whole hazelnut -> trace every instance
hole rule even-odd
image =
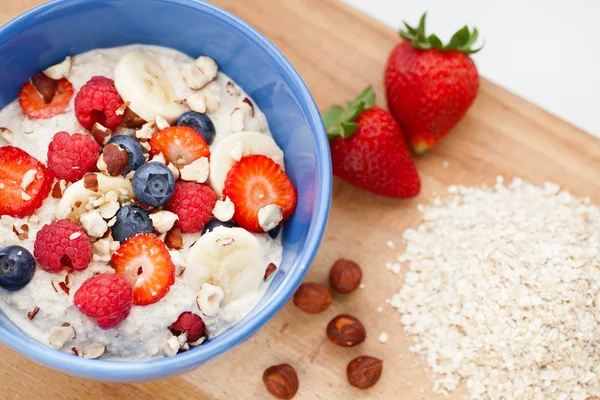
[[[382,371],[382,360],[368,356],[360,356],[350,361],[347,367],[347,376],[348,380],[351,385],[361,389],[366,389],[370,388],[376,384],[380,378]]]
[[[307,282],[300,285],[300,286],[294,295],[293,301],[296,306],[303,311],[312,314],[321,313],[329,307],[333,300],[328,288],[321,284],[313,282]]]
[[[295,369],[288,364],[281,364],[279,365],[272,366],[265,370],[263,374],[263,381],[266,388],[270,394],[279,399],[287,400],[293,398],[297,392],[299,387],[299,381]]]
[[[348,314],[341,314],[332,319],[327,326],[326,331],[327,336],[334,344],[345,347],[350,347],[355,346],[363,342],[366,338],[366,331],[364,325],[356,318]]]
[[[337,292],[343,294],[349,294],[358,288],[362,279],[362,270],[358,264],[352,261],[344,259],[338,259],[331,268],[329,278],[331,287]]]

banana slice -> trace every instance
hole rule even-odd
[[[125,54],[119,61],[115,69],[115,85],[123,100],[130,103],[129,108],[147,122],[155,121],[156,116],[160,116],[172,123],[187,110],[182,104],[177,103],[178,97],[164,69],[156,60],[147,55],[133,52]]]
[[[244,156],[256,154],[267,156],[272,159],[284,169],[284,153],[272,138],[262,133],[246,131],[230,135],[221,141],[217,143],[211,151],[209,183],[218,196],[222,196],[222,191],[228,172],[239,159]]]
[[[224,290],[225,296],[221,304],[223,306],[249,293],[256,291],[264,277],[265,269],[265,259],[260,244],[254,235],[241,228],[234,228],[218,227],[203,235],[189,250],[186,256],[186,263],[187,267],[183,275],[185,285],[197,293],[203,284],[207,282],[220,287]]]
[[[73,220],[77,220],[81,214],[87,211],[86,205],[92,200],[97,198],[101,195],[105,195],[110,192],[115,192],[119,201],[124,202],[133,199],[134,195],[131,182],[122,176],[116,176],[114,177],[96,173],[97,188],[95,184],[93,190],[86,188],[85,178],[75,182],[64,191],[63,196],[59,202],[55,214],[58,219],[68,218]]]

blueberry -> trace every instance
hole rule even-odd
[[[142,202],[150,206],[157,207],[162,205],[169,201],[172,196],[174,191],[175,181],[174,177],[170,170],[163,164],[158,162],[150,162],[140,167],[135,173],[133,179],[133,191],[137,198]]]
[[[137,169],[145,163],[145,159],[142,146],[138,143],[136,139],[130,136],[119,135],[111,138],[108,143],[112,143],[118,145],[127,152],[128,158],[128,162],[126,167],[121,174],[124,176],[131,171]]]
[[[231,221],[226,222],[222,222],[216,219],[213,219],[206,224],[203,229],[202,234],[203,235],[206,233],[210,232],[214,229],[220,226],[226,227],[229,228],[237,227],[237,225]]]
[[[281,230],[282,225],[281,224],[271,230],[267,232],[269,236],[273,239],[277,238]]]
[[[113,238],[122,243],[127,239],[139,233],[151,233],[154,231],[152,221],[147,211],[141,207],[136,205],[128,205],[118,209],[116,216],[116,221],[111,230]]]
[[[181,115],[176,121],[175,125],[180,126],[185,126],[193,129],[199,133],[204,139],[209,146],[214,140],[216,132],[215,127],[211,119],[205,114],[198,113],[193,111],[191,111]]]
[[[0,251],[0,287],[11,291],[15,291],[23,288],[30,282],[34,274],[36,265],[35,259],[28,250],[20,246],[13,245],[5,248]]]

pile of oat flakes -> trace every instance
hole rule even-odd
[[[416,343],[411,350],[422,354],[435,375],[435,390],[447,394],[463,384],[468,388],[472,399],[549,399],[582,400],[600,393],[600,210],[587,199],[578,199],[550,182],[539,188],[517,178],[507,187],[500,176],[494,188],[449,187],[450,197],[444,199],[436,198],[431,206],[419,207],[425,221],[416,229],[407,230],[404,235],[407,246],[404,254],[398,257],[399,263],[409,263],[404,286],[390,301],[402,314],[401,322]]]

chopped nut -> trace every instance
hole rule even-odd
[[[168,232],[165,238],[165,244],[169,249],[178,250],[183,249],[184,245],[182,235],[179,227],[175,226]]]
[[[79,356],[79,353],[76,347],[72,347],[71,350],[75,356]]]
[[[201,310],[205,315],[210,316],[216,316],[220,308],[220,304],[223,299],[225,295],[223,290],[221,287],[213,285],[209,283],[204,283],[201,287],[196,297],[196,304],[199,310]]]
[[[103,236],[108,229],[107,222],[104,220],[99,211],[93,210],[82,215],[80,219],[80,223],[89,236],[93,238],[99,238]]]
[[[205,94],[202,92],[195,92],[186,98],[186,102],[189,108],[193,111],[204,114],[207,111]]]
[[[226,85],[226,91],[229,96],[238,96],[242,93],[241,92],[239,88],[234,82],[230,81],[228,81]]]
[[[61,349],[64,345],[72,340],[76,337],[76,333],[74,328],[70,326],[60,326],[58,327],[53,327],[50,331],[48,340],[51,347],[57,349]]]
[[[332,288],[339,293],[344,294],[349,294],[358,288],[362,279],[362,269],[355,262],[344,259],[340,259],[335,262],[330,271],[329,280]]]
[[[356,318],[348,314],[341,314],[332,319],[327,326],[326,333],[327,331],[327,338],[335,344],[345,347],[350,347],[355,346],[363,342],[366,338],[366,331],[364,325]]]
[[[176,268],[175,273],[176,276],[181,276],[185,270],[185,263],[179,251],[173,250],[169,250],[169,253],[171,257],[171,259]]]
[[[110,129],[97,122],[92,127],[91,133],[96,142],[102,146],[106,145],[109,141],[113,132]]]
[[[0,140],[4,141],[8,145],[12,144],[14,140],[14,135],[10,129],[4,127],[0,127]]]
[[[30,81],[40,96],[44,101],[47,104],[51,103],[58,89],[58,81],[52,79],[43,74],[39,74],[31,78]]]
[[[147,123],[146,123],[139,129],[135,132],[136,138],[143,140],[148,140],[152,138],[152,136],[158,132],[155,122],[149,122]]]
[[[61,186],[61,181],[57,181],[53,187],[52,192],[52,197],[56,199],[61,199],[63,194],[63,190]]]
[[[207,157],[202,157],[185,166],[180,170],[180,175],[182,180],[203,183],[208,179],[209,171],[209,161]]]
[[[240,107],[243,111],[245,116],[250,117],[250,118],[254,117],[254,106],[251,100],[247,97],[245,97],[242,101]]]
[[[121,146],[111,143],[104,146],[103,151],[99,159],[104,160],[103,161],[106,166],[106,172],[111,176],[118,176],[124,171],[127,166],[128,162],[128,155],[126,151]],[[100,165],[98,165],[98,169],[100,169]]]
[[[116,111],[115,109],[115,114],[118,116],[124,116],[125,112],[128,108],[130,104],[130,102],[124,102]]]
[[[227,196],[224,200],[217,200],[214,207],[212,212],[216,219],[222,222],[226,222],[232,219],[235,212],[235,207],[232,201]]]
[[[29,320],[33,320],[37,314],[39,312],[40,308],[36,306],[33,310],[27,313],[27,317]]]
[[[220,106],[220,99],[219,94],[211,91],[206,91],[205,96],[207,112],[210,112],[212,113],[217,112]]]
[[[70,292],[70,288],[67,286],[65,282],[59,282],[58,285],[63,292],[68,296]]]
[[[146,121],[143,119],[129,108],[127,107],[124,112],[123,118],[123,122],[126,127],[130,129],[136,129],[141,127],[146,124]]]
[[[152,161],[161,163],[166,165],[166,160],[163,154],[164,153],[159,153],[153,157],[152,160]]]
[[[24,224],[20,226],[20,231],[14,224],[12,229],[14,234],[16,235],[18,239],[23,240],[24,240],[28,239],[29,227],[28,225]]]
[[[115,200],[111,200],[103,203],[99,206],[98,206],[97,210],[100,214],[103,219],[110,219],[115,216],[120,207],[119,201]]]
[[[167,211],[162,210],[155,213],[150,214],[151,219],[155,230],[160,233],[164,233],[169,231],[174,225],[178,218],[177,214]]]
[[[96,359],[103,355],[105,351],[105,345],[101,345],[89,346],[82,351],[82,357],[85,358],[92,359]]]
[[[279,365],[271,366],[263,372],[263,382],[268,392],[275,397],[279,399],[290,399],[294,397],[298,390],[299,386],[298,376],[294,368],[288,364],[283,364]]]
[[[197,90],[201,89],[209,83],[210,81],[195,64],[188,63],[184,65],[181,69],[181,74],[183,78],[190,88],[194,90]]]
[[[238,133],[243,131],[244,127],[244,113],[240,108],[236,108],[231,114],[230,119],[230,131],[233,133]]]
[[[217,77],[218,71],[218,66],[216,62],[212,58],[205,56],[201,56],[196,59],[195,64],[198,69],[199,69],[209,82],[213,81]]]
[[[351,385],[361,389],[368,389],[375,385],[380,379],[382,371],[382,360],[368,356],[360,356],[350,361],[347,367],[347,376],[348,380]]]
[[[180,346],[179,340],[176,336],[172,336],[163,346],[162,349],[165,356],[170,357],[175,355],[178,353]]]
[[[172,163],[169,163],[167,166],[173,175],[175,180],[178,180],[180,176],[180,172],[178,168]]]
[[[84,186],[85,188],[94,192],[97,192],[99,189],[98,179],[96,173],[86,173],[84,176]]]
[[[265,271],[264,277],[264,281],[267,281],[270,276],[277,270],[277,266],[273,263],[270,263],[267,267]]]
[[[273,229],[279,225],[283,218],[282,209],[278,205],[272,204],[262,207],[258,212],[258,220],[259,224],[264,231],[267,232]]]
[[[294,295],[293,301],[296,306],[303,311],[311,314],[315,314],[323,312],[329,307],[333,300],[330,292],[325,286],[315,282],[306,282],[300,285],[300,286]]]
[[[170,127],[170,125],[162,116],[158,115],[156,115],[155,118],[155,126],[159,129],[157,130],[162,130],[166,129]]]
[[[31,169],[27,171],[26,171],[22,178],[20,186],[23,191],[26,191],[29,186],[35,179],[36,173],[37,175],[37,170],[35,169]]]
[[[207,337],[203,336],[198,339],[198,340],[191,342],[187,342],[190,347],[195,347],[200,345],[207,339],[205,338]]]
[[[45,75],[49,78],[56,81],[67,77],[71,69],[72,63],[72,58],[68,55],[63,61],[59,63],[44,70],[43,73]]]

